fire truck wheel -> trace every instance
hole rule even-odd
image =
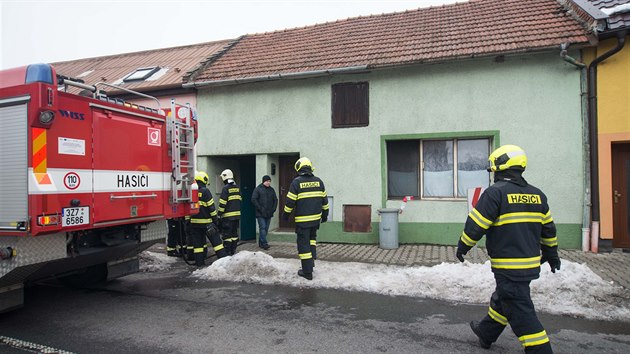
[[[63,285],[73,287],[86,287],[91,286],[104,281],[107,279],[107,265],[104,263],[85,268],[69,275],[59,278],[59,280]]]

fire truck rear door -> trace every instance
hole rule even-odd
[[[120,222],[128,222],[132,219],[149,219],[162,216],[164,203],[168,201],[167,175],[163,170],[165,127],[164,122],[154,119],[150,116],[141,112],[135,113],[127,113],[122,110],[112,110],[93,105],[94,145],[93,151],[94,181],[94,225]]]
[[[0,229],[16,229],[17,223],[28,221],[28,181],[27,177],[28,167],[27,102],[30,97],[26,96],[18,99],[14,98],[0,100],[0,115],[2,123],[2,129],[0,129]]]

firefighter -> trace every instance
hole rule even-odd
[[[294,165],[295,171],[299,174],[293,180],[286,198],[285,206],[283,212],[283,217],[286,221],[295,209],[295,219],[298,255],[301,262],[302,268],[298,271],[298,275],[309,280],[314,279],[312,274],[316,255],[316,236],[321,222],[323,223],[327,221],[329,210],[327,195],[323,181],[319,178],[313,175],[313,167],[311,161],[306,157],[301,157]]]
[[[236,253],[237,245],[239,238],[239,224],[241,212],[241,200],[240,189],[234,179],[233,173],[230,169],[226,169],[220,174],[224,184],[220,197],[219,202],[218,212],[221,219],[220,224],[224,244],[228,255],[233,255]]]
[[[497,287],[491,297],[488,313],[482,320],[470,322],[470,327],[478,338],[481,347],[488,349],[498,338],[508,323],[527,353],[552,353],[552,348],[545,330],[536,315],[530,292],[530,281],[539,277],[541,263],[548,262],[553,273],[561,267],[557,249],[558,245],[555,225],[551,216],[546,196],[541,190],[529,184],[522,176],[527,164],[526,154],[520,147],[513,145],[504,145],[492,152],[489,157],[490,166],[487,171],[494,172],[494,184],[483,193],[475,207],[469,214],[455,255],[463,263],[465,254],[486,234],[487,238],[486,245]]]
[[[184,240],[185,231],[184,227],[184,223],[182,218],[176,218],[167,220],[168,227],[167,242],[167,246],[166,248],[168,256],[177,257],[181,257],[186,246]]]
[[[192,243],[192,258],[197,266],[201,266],[205,265],[207,250],[206,238],[208,238],[218,258],[226,257],[226,251],[217,230],[216,223],[218,218],[211,193],[206,186],[209,181],[209,177],[205,172],[197,171],[194,176],[198,186],[199,204],[199,210],[198,214],[191,216],[189,220],[189,225],[188,229],[190,238],[189,249]]]

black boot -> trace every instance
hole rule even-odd
[[[480,346],[484,349],[490,349],[491,345],[491,343],[486,342],[482,337],[478,327],[480,322],[476,321],[470,321],[470,326],[475,335],[478,337]]]
[[[306,273],[301,269],[299,270],[298,271],[298,275],[308,280],[312,280],[313,278],[312,273]]]

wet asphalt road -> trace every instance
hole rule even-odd
[[[0,315],[0,353],[52,352],[97,353],[308,353],[502,353],[521,352],[520,344],[509,328],[490,351],[480,349],[467,323],[471,320],[481,318],[487,310],[486,306],[461,305],[432,300],[325,289],[313,289],[208,281],[189,277],[190,269],[179,267],[164,273],[140,273],[88,289],[65,288],[53,282],[26,289],[26,308]],[[557,353],[630,353],[630,323],[591,321],[561,316],[540,315]]]

